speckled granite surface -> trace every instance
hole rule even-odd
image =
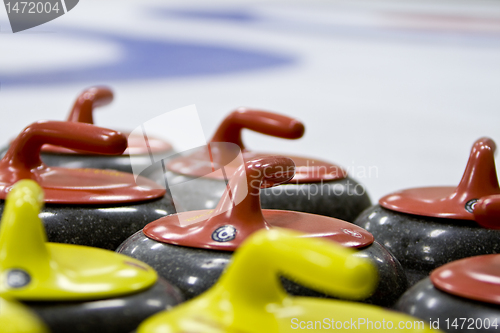
[[[166,195],[160,199],[142,202],[135,204],[114,206],[110,205],[103,206],[89,205],[64,205],[48,204],[44,206],[40,214],[47,233],[48,241],[53,242],[75,244],[114,250],[127,238],[150,222],[175,212],[171,199]],[[3,211],[4,205],[3,200],[0,206],[0,216]]]
[[[462,333],[473,332],[496,332],[500,323],[500,305],[491,304],[474,301],[459,297],[440,291],[434,287],[429,278],[426,278],[415,285],[404,294],[395,306],[396,310],[404,312],[421,319],[428,325],[430,320],[435,323],[439,319],[439,329],[447,332]],[[497,328],[491,326],[496,320]],[[451,326],[455,322],[458,326]],[[484,328],[488,325],[489,329]]]
[[[231,259],[232,252],[210,250],[177,246],[158,242],[148,238],[140,230],[120,246],[117,251],[143,261],[153,267],[163,277],[179,288],[186,298],[189,299],[205,291],[216,282]],[[380,276],[380,283],[375,293],[364,302],[387,306],[392,305],[407,288],[407,282],[401,266],[381,245],[375,242],[370,246],[357,252],[359,256],[369,258],[377,266]],[[284,285],[288,292],[297,295],[327,297],[323,294],[304,287],[290,281],[284,281]]]
[[[484,254],[500,253],[500,244],[497,240],[500,236],[500,231],[486,229],[481,227],[473,221],[425,217],[395,212],[376,205],[366,210],[356,219],[354,223],[364,228],[373,234],[376,240],[391,252],[401,263],[407,272],[411,285],[428,275],[433,269],[451,261],[467,257]]]
[[[135,329],[143,320],[156,313],[174,306],[182,302],[183,298],[179,290],[160,278],[155,285],[145,291],[119,297],[101,300],[72,302],[23,302],[44,321],[53,333],[128,333]]]

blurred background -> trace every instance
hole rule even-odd
[[[206,139],[210,139],[223,117],[237,107],[244,106],[273,111],[298,118],[306,124],[306,133],[302,139],[290,141],[245,132],[244,141],[249,149],[315,157],[333,162],[347,169],[353,177],[365,185],[373,201],[388,193],[407,187],[438,185],[457,185],[464,170],[472,143],[484,135],[500,143],[500,1],[254,1],[229,1],[99,0],[82,0],[74,9],[58,19],[24,32],[12,34],[4,7],[0,8],[0,143],[5,144],[29,124],[40,119],[64,120],[78,94],[91,85],[107,85],[115,91],[115,100],[111,105],[97,111],[94,116],[95,123],[102,127],[131,130],[159,115],[192,104],[196,105]],[[156,134],[169,140],[181,151],[184,144],[160,129]]]

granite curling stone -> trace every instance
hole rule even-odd
[[[228,187],[217,207],[213,210],[190,211],[171,215],[148,224],[143,231],[136,233],[122,244],[117,251],[146,262],[158,271],[160,275],[178,287],[188,299],[198,295],[205,291],[217,281],[231,259],[234,252],[248,236],[258,230],[278,227],[292,229],[306,233],[307,237],[328,239],[357,250],[356,256],[369,258],[375,265],[381,280],[373,295],[362,301],[387,306],[394,303],[406,289],[407,281],[400,264],[391,254],[374,240],[370,233],[348,222],[329,217],[301,212],[265,209],[261,211],[260,202],[260,189],[286,182],[294,176],[295,168],[292,160],[286,157],[268,156],[245,162],[230,180]],[[325,295],[287,279],[283,279],[284,286],[289,293],[297,295],[327,297]]]
[[[465,171],[458,187],[432,187],[408,189],[388,195],[380,199],[379,204],[366,210],[356,219],[354,223],[371,232],[377,241],[384,245],[400,261],[406,272],[411,285],[424,278],[434,269],[451,261],[467,257],[500,252],[500,244],[497,240],[500,236],[500,219],[500,190],[497,178],[494,158],[495,144],[490,138],[481,138],[474,143]]]
[[[39,316],[52,333],[74,332],[83,333],[125,333],[134,330],[140,322],[155,313],[179,304],[183,297],[177,289],[158,277],[153,269],[140,261],[106,250],[76,245],[52,243],[47,243],[43,225],[38,215],[43,204],[43,192],[40,186],[31,180],[22,180],[14,185],[7,198],[0,229],[0,296],[20,301]]]
[[[150,180],[127,173],[111,170],[89,169],[73,169],[58,167],[48,167],[40,159],[40,150],[43,145],[48,144],[99,153],[121,154],[127,146],[126,138],[118,132],[83,123],[40,121],[29,126],[14,140],[0,163],[0,213],[5,205],[3,201],[15,182],[22,179],[31,179],[37,181],[45,191],[45,206],[41,213],[48,236],[49,241],[85,245],[114,250],[126,239],[135,232],[141,229],[148,223],[176,211],[171,197],[165,194],[166,190]]]
[[[285,292],[279,282],[278,276],[284,274],[316,289],[335,296],[348,299],[361,299],[367,297],[376,287],[377,274],[376,269],[369,260],[357,256],[354,250],[342,247],[332,242],[299,234],[290,230],[276,228],[272,230],[260,230],[249,237],[236,252],[232,261],[216,285],[205,293],[175,308],[171,311],[158,313],[145,321],[139,326],[138,333],[187,332],[195,333],[218,332],[275,333],[296,332],[299,328],[316,331],[334,329],[346,332],[354,329],[361,332],[389,331],[401,322],[414,322],[418,319],[406,315],[369,305],[337,300],[294,297]],[[416,332],[438,332],[422,325],[405,331]]]
[[[491,254],[466,258],[451,262],[434,270],[429,277],[422,280],[407,291],[394,307],[398,310],[423,319],[431,323],[433,327],[438,327],[444,331],[461,333],[472,332],[496,332],[500,327],[500,254]]]

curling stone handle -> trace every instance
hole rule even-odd
[[[268,229],[269,227],[263,216],[260,203],[260,191],[261,187],[271,187],[288,181],[295,175],[295,164],[291,158],[279,156],[267,156],[249,161],[239,167],[236,172],[231,178],[228,185],[211,218],[207,221],[206,226],[211,234],[215,228],[221,225],[229,224],[235,227],[238,231],[238,239],[244,239],[254,232],[261,229]]]
[[[372,264],[366,259],[354,256],[355,251],[324,239],[302,237],[298,232],[278,228],[271,230],[259,231],[247,239],[233,257],[233,261],[221,279],[219,284],[232,295],[234,302],[265,306],[271,302],[280,303],[286,295],[278,277],[282,275],[291,278],[308,287],[333,295],[346,298],[359,299],[366,297],[375,290],[378,278],[376,270]],[[239,314],[244,317],[244,312]]]
[[[34,269],[43,276],[49,275],[50,267],[50,255],[46,247],[46,234],[43,226],[38,216],[43,205],[43,192],[40,186],[32,180],[25,179],[17,182],[7,196],[3,213],[0,225],[0,251],[2,254],[2,261],[0,265],[0,270],[4,271],[13,268],[22,269],[32,274]],[[1,290],[6,286],[0,286]]]
[[[304,133],[305,129],[303,123],[295,119],[282,115],[265,111],[245,108],[239,108],[228,115],[220,125],[212,139],[211,142],[230,142],[238,145],[242,150],[245,149],[241,136],[241,132],[244,128],[264,134],[287,139],[299,139]]]
[[[475,204],[473,211],[475,221],[483,227],[490,229],[500,229],[500,195],[491,195],[482,198],[478,200]]]
[[[484,137],[477,140],[472,147],[467,165],[461,180],[455,192],[454,197],[469,200],[473,198],[480,198],[486,196],[500,193],[499,185],[497,177],[494,156],[496,145],[492,139]]]
[[[92,87],[87,89],[80,94],[75,102],[71,111],[68,117],[68,122],[80,122],[84,123],[93,124],[93,112],[94,108],[107,105],[111,103],[113,99],[113,94],[112,90],[107,87]]]
[[[290,158],[278,156],[267,156],[244,162],[242,158],[234,167],[235,171],[231,176],[225,191],[216,208],[212,211],[207,211],[190,218],[182,220],[183,214],[175,215],[149,223],[142,232],[150,238],[182,246],[230,251],[234,251],[252,234],[262,229],[270,229],[271,225],[265,220],[260,204],[260,186],[272,186],[287,181],[295,175],[295,164]]]
[[[245,168],[247,185],[251,193],[255,196],[259,197],[260,192],[260,188],[272,187],[286,182],[293,178],[296,170],[294,161],[291,158],[282,156],[268,156],[255,159],[245,162]]]
[[[37,168],[44,165],[40,158],[40,149],[45,144],[50,144],[76,150],[80,150],[92,153],[116,155],[122,154],[127,147],[127,138],[119,132],[84,123],[56,121],[39,121],[25,128],[13,142],[6,154],[0,163],[0,167],[12,168],[29,173],[33,168]]]

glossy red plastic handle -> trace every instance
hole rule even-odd
[[[273,187],[286,182],[293,178],[295,171],[295,163],[291,158],[282,156],[264,156],[266,157],[257,158],[246,162],[245,165],[247,185],[251,193],[259,198],[260,192],[259,188]],[[244,176],[237,173],[235,176],[240,177]]]
[[[279,156],[268,156],[251,160],[240,166],[232,176],[226,189],[216,208],[212,211],[199,211],[195,212],[197,216],[189,215],[190,212],[173,215],[160,219],[147,225],[144,229],[144,234],[151,238],[159,241],[183,246],[233,251],[251,234],[257,230],[268,229],[272,226],[264,218],[260,205],[260,187],[273,186],[287,181],[293,177],[295,172],[295,166],[292,159]],[[236,232],[236,237],[222,242],[217,241],[213,237],[221,227],[230,225]],[[179,217],[186,216],[187,220],[179,221]]]
[[[479,198],[488,195],[494,194],[499,192],[499,185],[497,177],[494,156],[496,145],[492,139],[484,137],[477,140],[472,147],[467,165],[461,180],[455,192],[456,193],[455,198]]]
[[[478,198],[477,202],[474,204],[473,209],[474,220],[483,227],[490,229],[500,229],[500,203],[499,186],[494,159],[494,155],[496,148],[495,142],[489,138],[485,137],[479,139],[474,143],[465,172],[459,185],[456,191],[456,198]]]
[[[72,109],[68,118],[68,121],[73,122],[79,122],[84,123],[93,124],[93,108],[103,106],[110,104],[113,99],[113,94],[112,90],[106,87],[91,87],[80,94],[75,103]]]
[[[95,153],[117,155],[122,154],[127,147],[127,138],[119,132],[84,123],[56,121],[39,121],[25,128],[12,143],[6,154],[2,160],[2,164],[7,163],[11,167],[28,170],[44,165],[40,159],[40,149],[45,144],[50,144],[67,148]]]
[[[257,230],[268,227],[262,213],[260,202],[260,189],[266,187],[270,187],[278,185],[292,179],[295,173],[295,165],[292,159],[281,156],[268,156],[245,162],[244,168],[242,165],[231,178],[228,186],[215,210],[214,215],[206,225],[210,228],[211,225],[219,225],[224,221],[229,222],[247,236]]]
[[[475,220],[477,223],[486,228],[493,229],[500,229],[500,195],[492,195],[481,198],[475,204],[473,212]]]
[[[243,150],[245,148],[241,138],[241,131],[245,128],[264,134],[287,139],[297,139],[303,136],[305,129],[303,123],[295,119],[282,115],[265,111],[244,108],[240,108],[228,115],[220,125],[212,139],[211,142],[229,142],[237,144]]]

